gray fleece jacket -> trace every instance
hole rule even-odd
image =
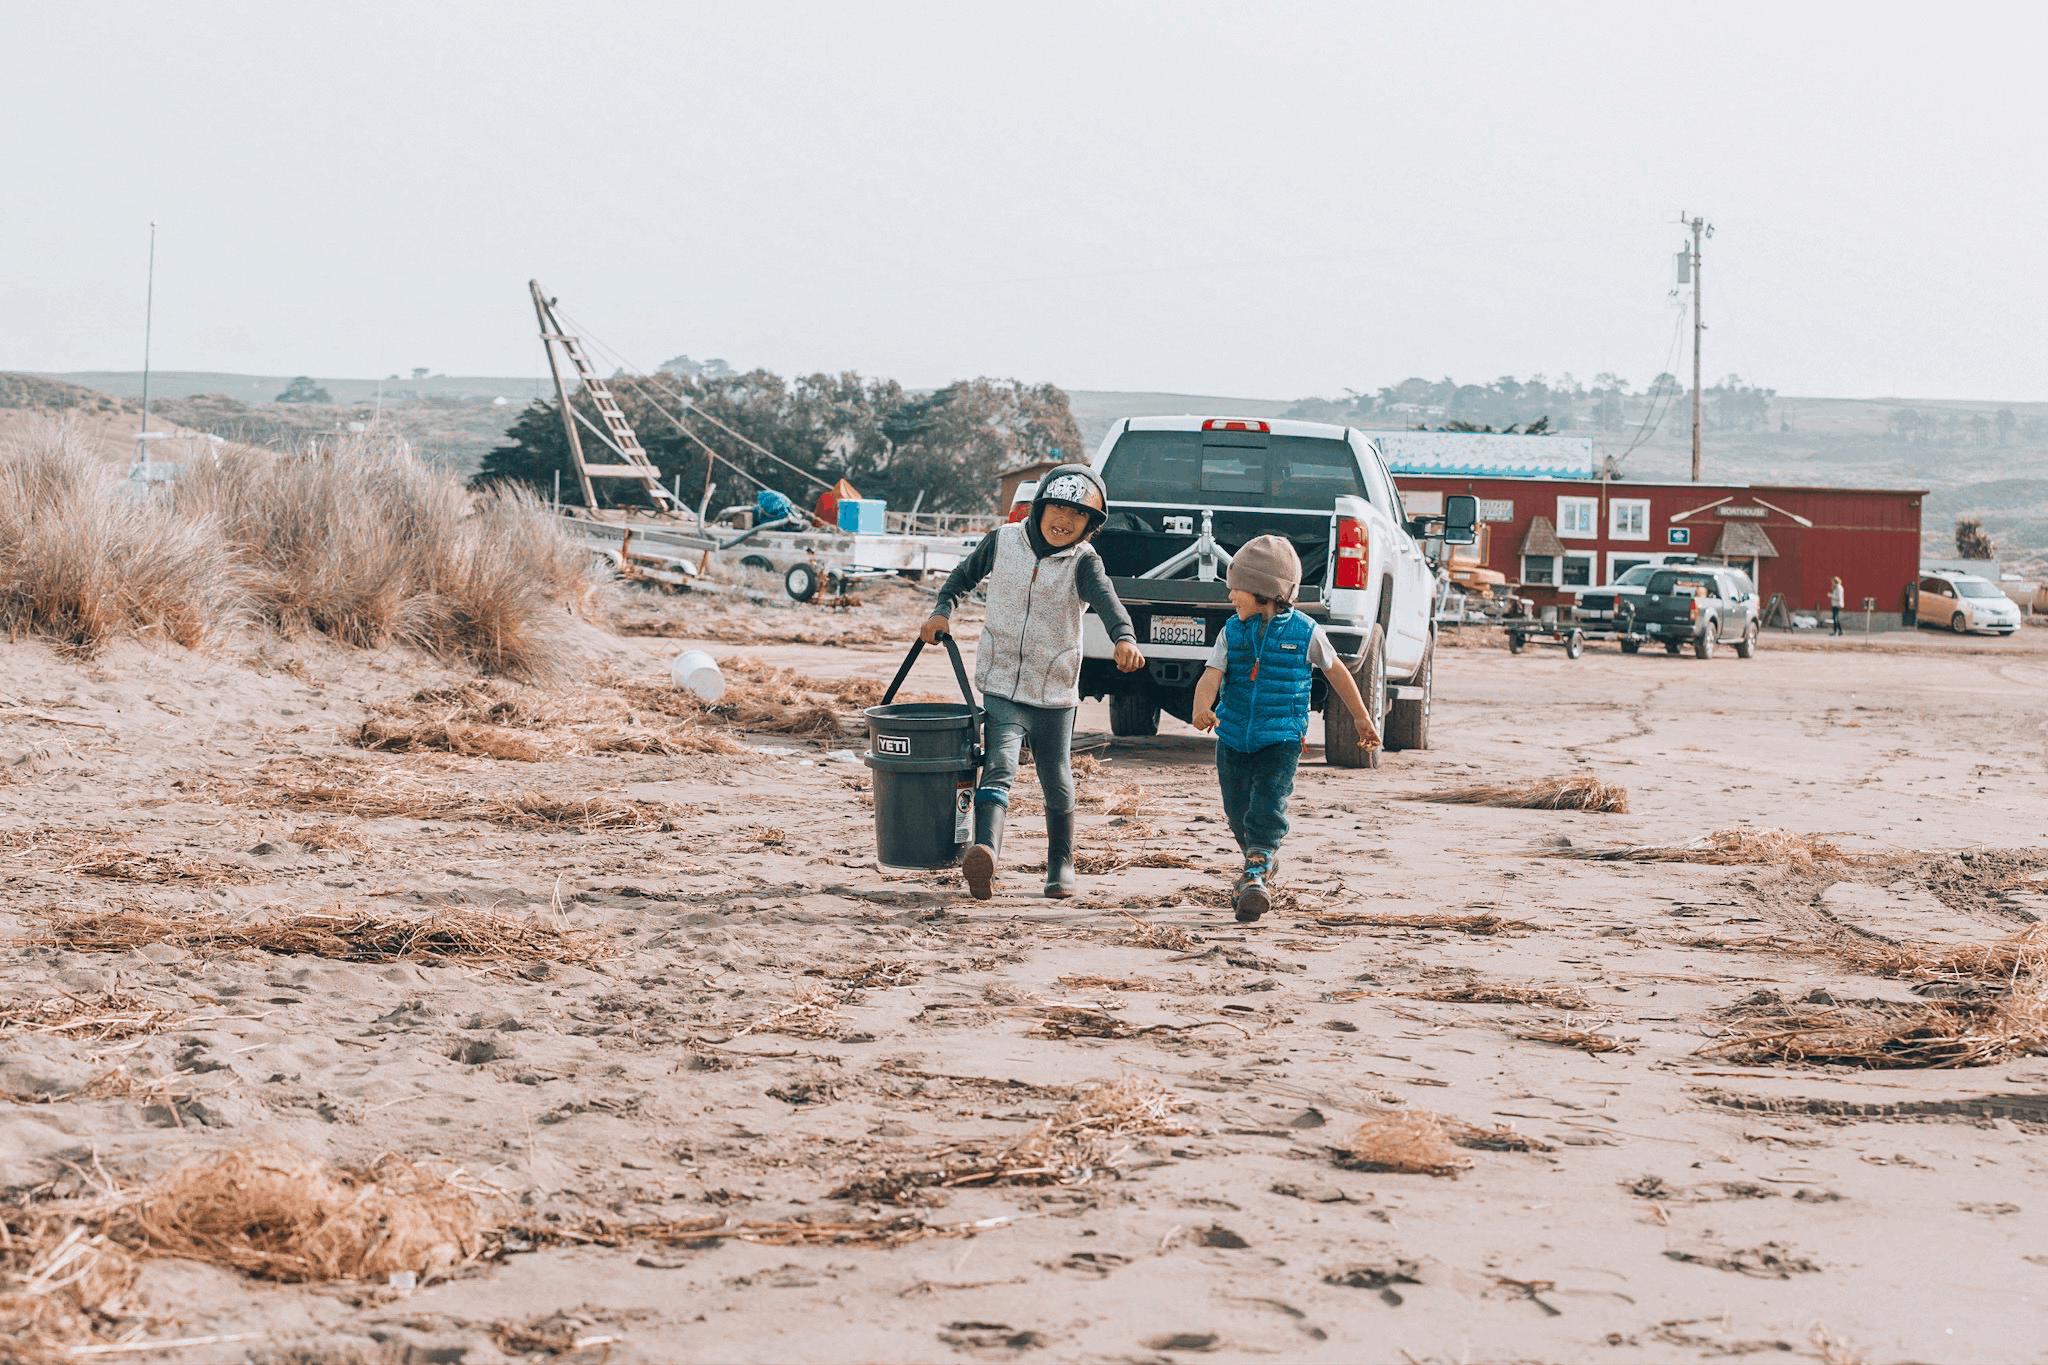
[[[988,535],[946,579],[933,611],[949,617],[958,601],[986,578],[989,582],[986,620],[977,650],[976,683],[982,691],[1024,705],[1053,708],[1077,707],[1084,605],[1095,609],[1113,641],[1135,640],[1135,632],[1095,549],[1085,541],[1040,555],[1041,541],[1030,534],[1031,522],[1009,523]]]

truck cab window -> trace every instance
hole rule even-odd
[[[1355,453],[1347,441],[1257,433],[1206,433],[1199,431],[1128,431],[1118,439],[1102,469],[1111,501],[1253,507],[1330,508],[1338,495],[1368,496]]]

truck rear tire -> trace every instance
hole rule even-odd
[[[1326,701],[1324,712],[1326,762],[1333,767],[1356,768],[1377,768],[1381,764],[1382,750],[1366,748],[1349,712],[1333,693]],[[1368,712],[1383,737],[1387,731],[1387,696],[1384,635],[1381,626],[1375,625],[1367,637],[1366,646],[1358,662],[1351,670]]]
[[[1429,722],[1433,696],[1433,664],[1434,646],[1432,641],[1416,674],[1408,685],[1421,688],[1422,696],[1418,699],[1395,699],[1388,705],[1385,732],[1385,747],[1389,750],[1426,750],[1429,746]]]
[[[1113,694],[1109,699],[1110,722],[1113,735],[1123,737],[1145,737],[1157,735],[1161,710],[1159,702],[1149,689]]]
[[[1694,651],[1696,658],[1704,660],[1713,658],[1718,642],[1718,623],[1710,616],[1702,625],[1699,633],[1694,642]]]

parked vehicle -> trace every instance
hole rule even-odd
[[[1690,565],[1697,562],[1696,555],[1656,553],[1648,563],[1638,564],[1628,569],[1611,584],[1576,590],[1572,619],[1589,628],[1604,628],[1615,620],[1618,608],[1625,603],[1637,606],[1651,578],[1659,568],[1675,565]]]
[[[1109,432],[1092,463],[1108,488],[1107,518],[1095,541],[1149,661],[1146,671],[1118,673],[1107,633],[1092,613],[1084,622],[1083,696],[1108,697],[1115,734],[1154,735],[1161,710],[1187,721],[1208,652],[1231,613],[1224,578],[1232,552],[1260,534],[1284,535],[1295,545],[1304,569],[1296,606],[1325,626],[1353,674],[1389,749],[1427,749],[1433,689],[1434,604],[1440,573],[1416,539],[1427,532],[1451,544],[1471,543],[1477,500],[1461,495],[1446,500],[1444,518],[1408,520],[1377,446],[1355,429],[1313,422],[1189,416],[1126,419]],[[1346,709],[1329,699],[1326,681],[1317,675],[1310,705],[1323,712],[1326,757],[1333,766],[1376,767],[1380,753],[1365,749]]]
[[[2004,635],[2013,634],[2020,626],[2020,608],[1994,583],[1977,575],[1954,573],[1923,576],[1919,584],[1917,619],[1919,625],[1949,629],[1958,634],[1979,630]]]
[[[1722,641],[1732,641],[1738,657],[1753,657],[1760,634],[1760,610],[1753,584],[1741,570],[1715,565],[1658,568],[1650,575],[1639,605],[1634,611],[1635,631],[1619,636],[1624,653],[1637,653],[1645,639],[1661,641],[1667,653],[1675,654],[1689,642],[1698,658],[1711,658]]]
[[[1022,482],[1018,485],[1006,521],[1013,523],[1024,519],[1036,498],[1040,483],[1037,479]]]

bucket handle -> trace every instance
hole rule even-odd
[[[980,712],[965,670],[955,641],[951,633],[941,633],[939,637],[947,649],[956,679],[966,703]],[[921,637],[914,642],[882,699],[881,704],[886,706],[892,702],[924,647],[924,642]]]

